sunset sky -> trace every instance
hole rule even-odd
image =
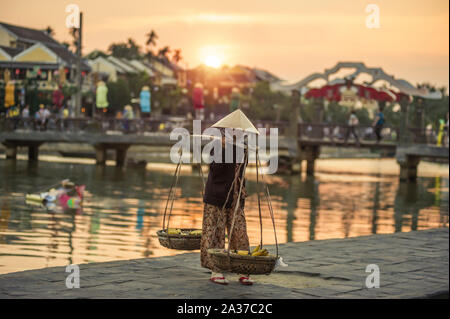
[[[296,0],[243,0],[214,1],[192,0],[186,1],[162,0],[129,0],[125,1],[87,0],[42,0],[38,1],[20,0],[9,1],[0,0],[0,21],[35,28],[44,28],[49,25],[55,30],[57,41],[70,40],[65,23],[66,16],[65,7],[71,3],[77,4],[84,13],[84,54],[96,49],[106,50],[110,43],[126,41],[130,36],[141,45],[145,45],[145,34],[154,29],[159,36],[158,48],[167,45],[174,49],[181,48],[185,63],[191,68],[209,59],[229,65],[242,64],[266,69],[285,79],[292,81],[298,80],[314,72],[322,72],[339,61],[361,61],[372,67],[381,67],[388,73],[414,83],[427,81],[437,85],[449,86],[449,0],[347,0],[343,1],[331,0],[310,1]],[[370,2],[380,7],[380,29],[368,29],[365,24],[367,16],[365,9]]]

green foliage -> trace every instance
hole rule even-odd
[[[385,117],[385,121],[387,125],[391,126],[398,127],[401,125],[401,121],[402,115],[401,111],[394,112],[394,107],[397,105],[393,103],[389,104],[387,104],[383,110],[383,113]]]
[[[367,109],[361,108],[363,109],[359,109],[355,110],[356,115],[359,121],[359,124],[362,125],[371,125],[372,121],[371,115],[369,111]]]
[[[91,60],[95,59],[99,57],[107,58],[108,55],[104,52],[100,50],[95,50],[89,53],[89,54],[85,56],[85,58]]]
[[[62,92],[64,96],[64,97],[68,98],[77,93],[77,87],[74,85],[64,84],[62,87]]]
[[[327,110],[325,111],[326,115],[325,117],[328,121],[332,123],[345,124],[348,122],[349,114],[350,114],[350,110],[348,107],[344,107],[338,104],[338,102],[332,101],[328,106]]]
[[[183,94],[182,93],[181,88],[164,87],[152,92],[152,110],[160,110],[164,114],[169,114],[174,115],[178,112],[176,109]],[[155,101],[159,102],[158,107],[154,106]]]
[[[139,59],[141,55],[140,46],[131,38],[129,38],[127,42],[119,43],[112,43],[108,48],[108,52],[114,56],[115,57],[120,58],[124,58],[132,60],[135,59]]]
[[[256,84],[251,95],[250,106],[248,114],[251,118],[263,120],[275,120],[277,117],[277,107],[281,120],[285,120],[289,118],[289,113],[285,111],[288,109],[290,101],[289,97],[279,92],[272,92],[268,83],[266,82],[261,82]]]
[[[449,111],[449,97],[448,95],[439,100],[429,100],[425,101],[425,125],[432,124],[436,129],[440,125],[438,124],[440,119],[446,119],[446,115]]]
[[[447,88],[443,86],[442,87],[438,87],[432,84],[426,82],[417,84],[417,88],[427,88],[432,92],[441,91],[443,98],[436,100],[423,100],[424,114],[424,119],[425,125],[431,124],[435,129],[439,127],[439,119],[446,119],[446,116],[449,111],[449,96],[447,93]],[[414,113],[417,113],[419,99],[415,98],[412,104],[409,112],[411,117],[410,120],[414,120]]]
[[[108,92],[108,96],[109,108],[111,112],[115,113],[122,110],[124,106],[130,103],[131,97],[130,90],[128,84],[125,80],[119,78],[116,82],[107,82]]]
[[[146,85],[149,86],[151,85],[151,80],[147,73],[143,72],[138,73],[140,74],[133,74],[128,76],[128,85],[130,92],[131,96],[138,97],[141,91],[142,87]]]

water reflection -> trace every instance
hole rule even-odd
[[[2,176],[0,180],[0,273],[67,264],[170,255],[181,252],[166,249],[160,246],[155,233],[161,226],[166,197],[171,183],[171,171],[116,168],[117,167],[45,162],[34,163],[1,160],[0,165]],[[368,172],[360,175],[320,173],[315,178],[294,176],[270,176],[269,180],[279,242],[303,241],[332,238],[342,238],[381,233],[388,233],[448,226],[448,177],[420,178],[417,184],[398,183],[398,177],[372,174]],[[52,211],[45,208],[25,205],[25,193],[33,192],[64,178],[68,178],[79,184],[86,184],[87,190],[85,204],[82,210]],[[182,171],[170,225],[181,227],[201,228],[202,212],[201,190],[202,184],[198,174]],[[248,182],[249,196],[246,207],[249,235],[252,245],[259,241],[259,215],[257,204],[255,176],[250,175]],[[271,221],[267,209],[263,206],[263,243],[274,243]]]

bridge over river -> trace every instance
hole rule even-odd
[[[67,119],[51,118],[45,127],[40,126],[34,119],[3,119],[0,123],[0,141],[6,148],[6,158],[15,160],[18,147],[28,147],[28,160],[33,161],[38,160],[39,147],[45,143],[82,143],[91,145],[95,150],[97,164],[104,165],[108,148],[116,151],[116,166],[125,166],[128,147],[135,145],[160,146],[171,146],[176,142],[170,139],[170,131],[177,127],[183,127],[192,132],[192,122],[182,118],[171,118],[125,120],[121,119],[108,119],[74,118]],[[448,159],[448,147],[438,147],[427,143],[425,135],[421,129],[407,128],[408,139],[400,138],[405,135],[399,128],[386,126],[382,131],[383,139],[379,143],[375,140],[372,127],[368,126],[356,126],[355,130],[360,139],[348,138],[349,127],[344,125],[330,124],[296,123],[268,121],[254,121],[256,128],[278,128],[279,132],[278,147],[285,164],[290,167],[295,163],[306,161],[307,174],[314,174],[315,159],[319,158],[321,147],[325,146],[353,148],[367,148],[381,150],[389,153],[396,154],[397,160],[401,168],[400,176],[401,180],[414,180],[417,176],[417,166],[422,158],[441,158]],[[202,130],[210,126],[214,122],[202,121]]]

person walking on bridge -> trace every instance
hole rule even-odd
[[[355,138],[355,141],[358,146],[359,144],[359,140],[358,136],[356,132],[356,127],[359,123],[359,121],[356,115],[356,113],[354,109],[352,109],[349,118],[348,123],[348,127],[347,132],[345,138],[345,142],[346,144],[348,139],[352,134]]]
[[[385,120],[383,112],[382,113],[383,109],[382,106],[379,106],[378,111],[378,113],[377,113],[373,123],[374,129],[376,136],[377,142],[378,144],[381,140],[382,139],[381,132],[385,122]]]

